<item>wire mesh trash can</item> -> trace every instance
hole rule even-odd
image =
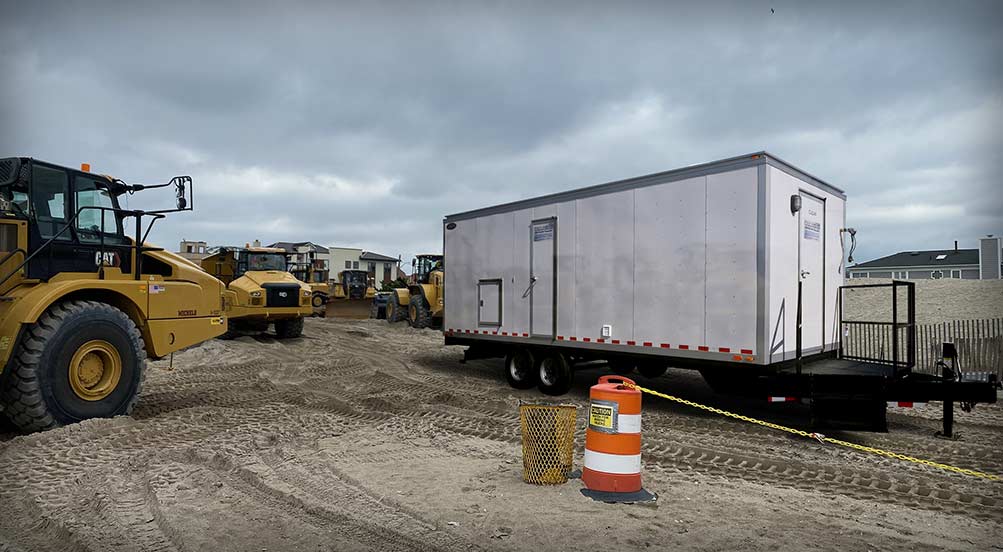
[[[520,422],[522,434],[524,472],[523,477],[525,482],[534,484],[551,485],[565,483],[572,468],[574,448],[574,434],[576,423],[577,407],[573,405],[529,405],[520,405]]]

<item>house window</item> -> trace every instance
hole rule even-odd
[[[352,267],[352,265],[350,260],[346,260],[345,263],[345,269],[351,269]]]
[[[943,278],[943,272],[938,270],[939,271],[931,271],[931,279],[939,279]]]
[[[952,269],[951,272],[951,278],[954,279],[960,279],[961,277],[961,271],[956,269]]]
[[[359,269],[359,261],[353,261],[352,265],[353,264],[352,268],[355,269]]]

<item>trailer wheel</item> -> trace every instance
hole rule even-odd
[[[278,320],[275,323],[275,328],[276,334],[279,339],[284,339],[293,338],[301,336],[304,325],[304,317],[297,317],[297,318]]]
[[[627,376],[633,373],[635,366],[632,361],[623,359],[613,359],[607,361],[609,367],[611,371],[618,375]]]
[[[538,375],[535,369],[535,360],[531,351],[527,349],[520,348],[510,351],[507,355],[505,361],[505,368],[506,378],[510,386],[516,389],[529,389],[537,385],[538,381]]]
[[[643,377],[651,379],[660,377],[666,373],[668,366],[661,362],[652,361],[648,362],[643,362],[638,366],[637,370]]]
[[[537,362],[537,372],[539,380],[538,385],[539,390],[545,394],[554,396],[566,394],[573,385],[573,371],[566,357],[560,353],[555,352],[547,354]]]

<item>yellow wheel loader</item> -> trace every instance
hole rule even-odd
[[[391,322],[407,319],[411,326],[417,328],[425,328],[440,325],[444,311],[443,287],[444,281],[443,255],[423,254],[415,257],[412,262],[413,272],[409,288],[397,288],[392,291],[387,302],[386,311],[386,319]]]
[[[4,414],[22,431],[39,431],[90,418],[130,414],[144,382],[147,357],[159,358],[222,334],[226,328],[222,300],[224,285],[188,260],[144,243],[154,222],[172,212],[192,210],[191,177],[182,176],[158,185],[128,184],[115,178],[90,173],[87,164],[76,170],[30,158],[0,158],[0,370],[0,401]],[[121,209],[118,197],[146,189],[174,187],[177,208],[151,211]],[[125,231],[130,225],[136,230],[132,238]]]
[[[279,339],[299,337],[302,333],[304,317],[313,314],[312,301],[313,293],[309,285],[296,279],[287,270],[285,253],[282,249],[261,247],[226,247],[213,248],[212,253],[201,261],[203,269],[226,283],[225,298],[228,322],[227,332],[221,337],[228,339],[250,332],[265,332],[272,323]]]
[[[334,283],[328,305],[329,313],[338,318],[363,319],[369,318],[372,303],[377,291],[371,284],[368,272],[361,270],[345,270],[338,273],[338,281]]]
[[[317,269],[310,263],[289,263],[289,272],[298,280],[308,284],[312,292],[311,302],[313,309],[313,315],[320,316],[326,316],[327,305],[330,300],[331,294],[331,287],[329,281],[329,269]]]

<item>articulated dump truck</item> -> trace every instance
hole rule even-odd
[[[39,431],[90,418],[130,414],[143,384],[147,357],[158,358],[220,335],[227,329],[223,307],[224,284],[184,258],[143,242],[154,222],[169,213],[192,210],[191,177],[179,176],[158,185],[129,184],[109,176],[91,174],[86,164],[77,170],[25,157],[0,158],[0,402],[5,416],[22,431]],[[167,186],[176,192],[177,208],[149,211],[120,208],[120,195]],[[131,238],[125,231],[131,226],[136,232]]]
[[[304,317],[312,315],[313,291],[309,285],[296,279],[287,269],[285,252],[281,249],[261,247],[219,247],[210,255],[202,260],[202,268],[225,283],[224,301],[227,309],[228,327],[223,339],[236,337],[245,333],[264,332],[274,323],[276,336],[281,339],[297,337],[302,334]]]

